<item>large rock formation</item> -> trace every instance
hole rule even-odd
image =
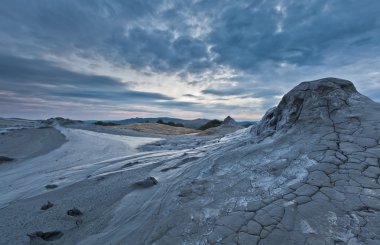
[[[142,240],[158,244],[176,243],[227,244],[380,244],[380,230],[378,226],[380,219],[380,170],[379,166],[380,152],[380,105],[359,94],[351,82],[333,78],[327,78],[315,81],[301,83],[285,95],[277,107],[268,111],[255,130],[255,134],[235,136],[219,148],[208,152],[206,158],[199,158],[195,163],[191,162],[185,166],[180,179],[171,179],[169,188],[162,192],[165,196],[159,207],[159,214],[140,227],[149,227],[155,221],[155,227],[149,233],[141,229],[129,233],[131,241]]]
[[[268,110],[257,127],[255,133],[259,136],[268,136],[279,131],[286,131],[297,123],[323,124],[332,122],[332,116],[347,110],[357,102],[364,103],[372,103],[368,98],[358,93],[352,82],[346,80],[334,78],[326,78],[310,82],[304,82],[295,87],[283,97],[278,106]]]

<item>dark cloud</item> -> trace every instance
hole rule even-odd
[[[267,64],[271,65],[284,62],[301,66],[321,64],[329,56],[339,51],[366,51],[370,47],[379,51],[380,33],[380,18],[378,14],[380,2],[371,0],[357,1],[312,1],[227,1],[180,1],[169,4],[162,1],[141,2],[136,0],[130,1],[67,1],[63,2],[41,1],[4,1],[0,7],[0,27],[2,31],[0,35],[3,48],[7,48],[13,40],[24,40],[12,48],[32,53],[38,50],[56,53],[75,52],[84,56],[101,55],[118,64],[127,64],[136,69],[150,68],[156,71],[169,72],[177,71],[198,72],[221,64],[242,70],[257,71]],[[194,38],[194,33],[203,29],[210,29],[202,35]]]
[[[38,1],[16,0],[4,0],[0,6],[0,89],[18,99],[32,95],[43,100],[48,99],[110,103],[114,101],[134,106],[145,105],[203,111],[221,111],[214,106],[210,107],[204,99],[210,95],[220,101],[231,96],[241,99],[258,98],[262,101],[261,108],[252,107],[256,113],[261,113],[281,95],[299,82],[329,76],[342,76],[358,80],[360,87],[375,99],[380,98],[378,74],[380,51],[380,0],[347,1],[310,0],[301,1],[263,0],[252,1],[246,0],[229,1],[225,0],[154,1],[123,0],[78,1],[74,0],[60,1],[42,0]],[[199,99],[199,103],[182,102],[165,95],[160,91],[153,92],[135,91],[131,88],[147,83],[141,79],[128,83],[121,82],[125,78],[94,75],[83,72],[73,63],[74,72],[62,64],[49,62],[51,57],[67,61],[72,56],[88,61],[101,60],[114,67],[131,69],[147,76],[165,75],[178,76],[178,82],[198,89],[204,96],[199,97],[185,96]],[[226,87],[224,81],[233,82],[234,86]],[[221,70],[232,71],[225,74],[220,75]],[[225,109],[230,107],[220,104],[220,108]],[[242,105],[239,110],[248,112]]]
[[[380,18],[377,13],[380,8],[380,2],[374,1],[366,1],[362,2],[352,1],[267,1],[260,4],[255,3],[244,5],[236,4],[230,7],[226,7],[214,21],[214,27],[208,38],[209,42],[213,45],[212,51],[217,54],[216,62],[240,69],[257,71],[266,62],[273,64],[285,62],[301,66],[321,64],[329,56],[339,51],[352,48],[350,44],[363,40],[373,47],[380,49],[375,43],[380,41]]]
[[[149,68],[155,71],[161,71],[163,72],[185,70],[193,72],[200,71],[210,66],[211,65],[207,62],[208,56],[205,43],[198,39],[195,39],[188,36],[181,36],[177,38],[174,38],[173,34],[167,31],[155,30],[147,30],[139,27],[135,27],[127,32],[125,36],[119,35],[112,37],[105,42],[109,45],[111,50],[114,50],[119,58],[121,57],[122,61],[128,64],[135,69]]]
[[[43,85],[69,87],[77,88],[86,87],[93,87],[107,89],[122,89],[127,87],[127,85],[114,78],[103,76],[86,75],[77,72],[73,72],[57,66],[57,64],[44,60],[24,58],[0,54],[0,78],[3,82],[2,85],[8,84],[12,87],[14,85],[20,84],[24,86],[32,85],[37,83]]]
[[[130,102],[144,102],[148,104],[160,100],[172,100],[173,98],[157,93],[152,93],[132,90],[128,88],[128,84],[123,83],[118,79],[110,77],[104,76],[87,75],[67,70],[57,66],[53,63],[42,60],[20,58],[0,55],[0,90],[11,92],[18,94],[32,95],[36,95],[42,98],[48,98],[57,97],[61,100],[66,100],[70,98],[91,99]]]

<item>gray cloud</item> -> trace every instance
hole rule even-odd
[[[57,66],[53,63],[42,60],[20,58],[5,56],[0,54],[0,90],[16,93],[16,94],[35,95],[45,98],[57,97],[61,100],[66,100],[70,98],[91,99],[130,102],[138,102],[153,103],[158,100],[172,100],[173,98],[157,93],[152,93],[132,90],[128,88],[128,85],[115,78],[104,76],[87,75],[67,70]]]
[[[77,70],[74,72],[58,63],[51,63],[48,57],[65,57],[75,56],[91,61],[100,57],[112,66],[131,69],[150,76],[163,74],[176,76],[189,86],[202,87],[198,92],[216,97],[220,102],[230,95],[239,99],[260,98],[263,102],[261,106],[252,105],[252,114],[263,113],[268,105],[273,105],[278,97],[299,82],[329,76],[341,76],[356,81],[358,86],[372,98],[380,100],[380,87],[377,73],[380,62],[380,18],[379,14],[380,2],[375,0],[320,1],[310,0],[301,1],[263,0],[256,1],[242,0],[235,1],[219,0],[166,1],[112,0],[90,1],[50,1],[4,0],[0,6],[0,89],[11,95],[14,106],[28,96],[43,99],[67,100],[83,103],[110,103],[114,101],[120,104],[127,102],[130,107],[143,105],[191,110],[217,115],[223,109],[233,109],[220,103],[219,108],[206,106],[207,102],[200,99],[197,103],[182,102],[157,92],[132,91],[131,87],[141,82],[121,83],[122,78],[88,74]],[[221,69],[230,69],[234,76],[215,76]],[[237,106],[232,108],[245,114],[249,109]],[[228,89],[222,84],[227,80],[235,83]]]
[[[375,43],[380,41],[380,20],[377,12],[380,7],[380,3],[376,1],[367,1],[363,2],[351,1],[267,1],[260,4],[235,5],[224,9],[214,22],[215,26],[209,37],[210,42],[213,46],[212,50],[217,54],[217,62],[241,69],[257,71],[266,61],[273,65],[280,62],[285,62],[301,66],[321,64],[327,56],[351,48],[362,49],[357,44],[363,42],[379,51],[379,47]],[[282,12],[275,9],[277,3],[282,7]]]

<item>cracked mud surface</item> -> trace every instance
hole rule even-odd
[[[178,217],[178,213],[189,212],[190,216],[185,222],[177,223],[169,218],[166,223],[165,232],[157,232],[150,241],[159,244],[174,241],[179,242],[186,238],[188,242],[197,240],[201,243],[222,244],[380,244],[380,230],[377,226],[380,222],[380,170],[379,166],[380,154],[380,121],[377,115],[380,107],[357,93],[354,87],[344,81],[338,81],[338,86],[333,79],[331,86],[327,80],[319,84],[302,84],[279,104],[281,111],[272,122],[264,118],[260,126],[262,131],[257,134],[273,135],[274,139],[267,138],[259,144],[238,147],[211,161],[211,168],[200,175],[204,182],[201,186],[191,183],[184,186],[178,200],[180,206],[169,217]]]
[[[66,235],[55,243],[104,244],[212,244],[380,244],[380,115],[380,105],[359,94],[350,82],[330,78],[301,84],[284,96],[278,107],[270,110],[256,128],[243,130],[200,147],[188,150],[147,153],[120,163],[120,170],[101,174],[102,180],[96,174],[81,186],[66,193],[70,198],[77,197],[76,206],[84,209],[83,222],[79,227],[68,229],[52,222],[50,229],[62,229]],[[156,178],[159,184],[146,188],[132,188],[134,182],[150,176]],[[63,198],[53,201],[57,206],[68,201]],[[81,200],[81,193],[85,193],[89,203]],[[6,213],[8,207],[0,210],[0,214]],[[88,192],[92,188],[98,188],[95,193]],[[103,197],[100,202],[98,195]],[[53,207],[50,212],[55,212]]]

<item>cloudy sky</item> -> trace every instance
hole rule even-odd
[[[187,118],[223,118],[228,114],[239,120],[256,120],[268,109],[277,104],[282,95],[300,82],[331,76],[348,79],[354,82],[359,91],[380,102],[380,1],[376,0],[251,0],[239,1],[205,0],[164,1],[118,0],[63,0],[59,1],[43,0],[3,0],[0,5],[0,117],[42,118],[60,116],[78,119],[118,119],[136,117],[168,116]]]

